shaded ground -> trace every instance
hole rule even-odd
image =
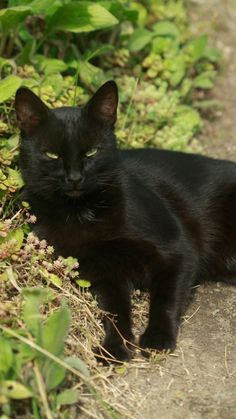
[[[181,328],[177,349],[175,354],[168,356],[166,360],[159,363],[154,361],[147,362],[139,358],[133,361],[122,376],[114,378],[113,384],[117,387],[114,397],[127,406],[127,417],[151,419],[161,418],[166,419],[186,418],[191,419],[209,418],[236,419],[236,413],[236,302],[236,288],[216,283],[202,286],[198,289],[193,303],[189,309],[185,320]],[[222,108],[213,122],[207,123],[201,137],[204,153],[209,155],[236,160],[236,1],[222,0],[199,0],[194,2],[197,18],[193,10],[194,27],[199,31],[209,32],[215,39],[216,44],[223,50],[225,63],[223,70],[213,94],[214,98],[219,99],[222,104]]]

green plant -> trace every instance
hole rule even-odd
[[[25,288],[22,292],[24,303],[22,309],[22,326],[16,329],[17,319],[11,318],[10,322],[11,328],[0,325],[0,401],[3,406],[3,411],[8,415],[12,413],[11,400],[31,399],[33,408],[40,416],[44,415],[48,418],[52,417],[51,410],[59,412],[61,406],[79,402],[79,391],[73,388],[64,390],[58,393],[54,391],[63,382],[68,371],[74,372],[85,381],[89,376],[89,372],[85,364],[78,357],[64,357],[64,343],[69,331],[71,319],[71,312],[65,304],[50,315],[43,314],[42,308],[46,306],[48,311],[55,296],[51,289],[35,288]],[[21,375],[25,369],[25,375]],[[42,402],[41,407],[38,400]]]

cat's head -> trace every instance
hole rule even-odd
[[[30,193],[50,199],[58,195],[65,196],[77,199],[100,188],[105,188],[109,183],[110,177],[116,166],[117,158],[116,141],[114,133],[118,100],[118,94],[117,87],[114,81],[108,81],[98,90],[84,107],[63,107],[50,110],[33,92],[26,88],[21,88],[16,92],[15,105],[16,113],[21,132],[20,159],[20,165],[26,187]]]

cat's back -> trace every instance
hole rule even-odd
[[[140,178],[153,180],[155,179],[159,182],[171,183],[173,185],[178,185],[186,190],[192,196],[202,195],[205,189],[216,189],[218,184],[230,183],[236,186],[236,163],[230,161],[211,158],[197,154],[186,153],[166,150],[150,149],[121,150],[121,158],[124,166],[129,173]]]

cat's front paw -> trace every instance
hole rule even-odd
[[[118,343],[111,343],[109,344],[105,344],[104,346],[95,348],[94,350],[95,356],[98,362],[102,362],[104,366],[105,365],[109,365],[111,363],[118,363],[128,361],[131,359],[132,355],[132,351],[126,346],[122,343],[116,344]]]
[[[176,338],[175,334],[170,332],[166,332],[150,331],[148,329],[140,336],[139,343],[140,347],[144,349],[153,349],[157,351],[168,351],[173,352],[176,347]],[[148,357],[148,352],[144,350],[142,353],[144,356]]]

